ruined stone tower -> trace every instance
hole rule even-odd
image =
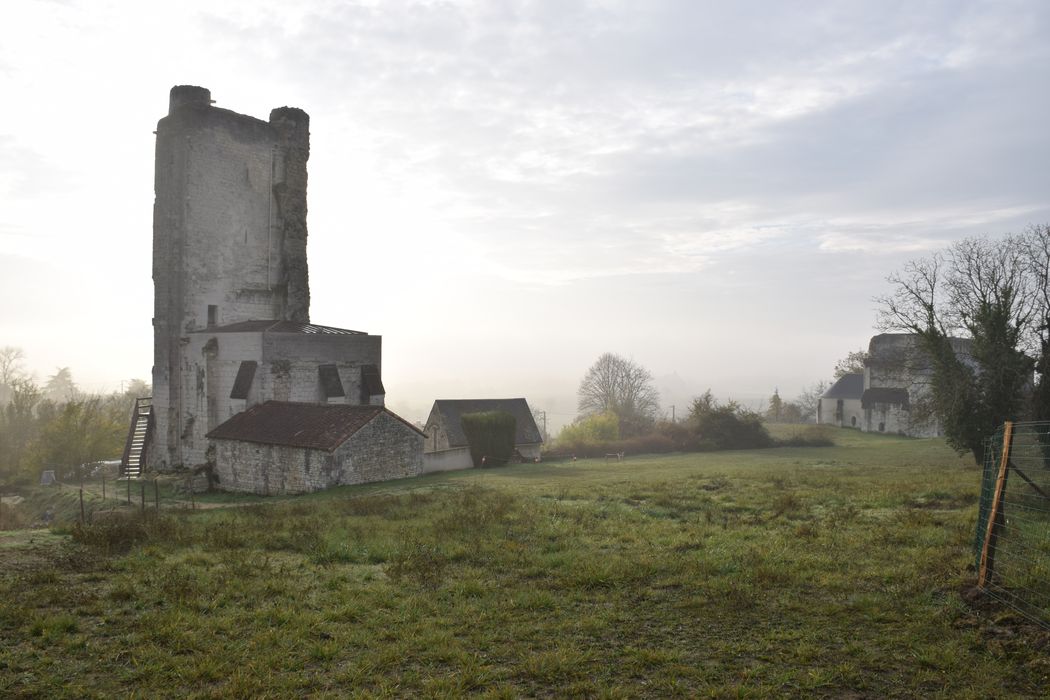
[[[309,293],[306,248],[306,203],[309,118],[303,110],[287,107],[273,109],[268,122],[212,106],[209,89],[193,86],[172,87],[168,114],[157,125],[153,254],[155,357],[153,371],[155,429],[151,464],[160,469],[188,464],[182,445],[195,420],[187,405],[186,387],[206,380],[182,375],[195,370],[184,354],[191,332],[259,319],[309,323]]]

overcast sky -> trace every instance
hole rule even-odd
[[[266,119],[275,106],[299,106],[311,115],[309,246],[313,322],[382,334],[388,405],[414,421],[424,416],[434,398],[525,396],[558,423],[573,417],[577,381],[605,350],[631,357],[658,376],[666,408],[710,387],[721,397],[789,396],[831,373],[835,360],[868,342],[875,318],[873,296],[886,291],[885,277],[904,263],[970,234],[1000,235],[1050,220],[1050,3],[1002,1],[739,2],[661,1],[439,2],[10,1],[0,28],[0,345],[20,346],[40,379],[67,365],[86,389],[110,390],[131,377],[149,378],[152,359],[151,247],[155,124],[166,113],[168,90],[177,83],[205,86],[219,106]]]

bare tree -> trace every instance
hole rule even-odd
[[[605,353],[589,368],[578,389],[578,407],[581,414],[588,415],[605,412],[612,412],[619,418],[621,434],[625,437],[643,432],[653,424],[659,412],[659,395],[653,384],[652,374],[647,370],[633,361],[612,353]]]
[[[14,381],[24,375],[21,367],[24,354],[21,348],[10,346],[0,347],[0,385],[11,386]]]
[[[868,358],[868,353],[862,349],[849,352],[846,357],[839,360],[836,364],[834,370],[834,378],[838,379],[848,374],[856,374],[864,372],[865,363]]]
[[[827,391],[829,387],[827,381],[822,380],[806,388],[805,388],[795,400],[801,413],[801,420],[805,422],[816,419],[817,410],[820,399]]]
[[[973,238],[957,242],[942,253],[908,263],[903,270],[887,278],[893,287],[891,294],[876,299],[880,307],[880,326],[886,330],[899,330],[915,334],[932,367],[931,407],[942,422],[949,444],[961,452],[970,451],[980,464],[984,439],[1004,421],[1022,416],[1026,390],[1032,378],[1033,361],[1025,351],[1037,349],[1038,303],[1033,287],[1037,284],[1026,249],[1026,236],[1012,236],[997,240]],[[967,359],[958,356],[953,336],[969,337],[971,343]]]

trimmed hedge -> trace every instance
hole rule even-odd
[[[460,420],[467,439],[472,460],[475,467],[483,466],[483,457],[485,467],[506,464],[514,456],[516,429],[516,419],[512,414],[502,411],[489,411],[464,414]]]

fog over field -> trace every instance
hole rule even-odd
[[[0,345],[22,347],[28,368],[43,378],[65,365],[87,390],[114,390],[131,377],[149,378],[152,361],[151,250],[155,127],[174,84],[207,86],[218,106],[264,118],[274,106],[297,106],[310,114],[309,254],[313,322],[382,334],[387,405],[411,420],[422,419],[434,398],[525,396],[558,427],[576,413],[575,388],[589,365],[607,350],[631,358],[653,372],[666,410],[709,387],[717,394],[754,402],[778,389],[786,397],[831,374],[834,362],[873,334],[874,296],[886,292],[887,274],[968,234],[1002,235],[1050,220],[1050,147],[1045,124],[1050,105],[1050,6],[1042,2],[397,2],[188,2],[176,4],[71,1],[13,3],[0,27],[0,295]]]

